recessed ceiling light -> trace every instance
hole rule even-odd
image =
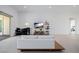
[[[24,8],[27,8],[25,5]]]
[[[49,6],[49,8],[52,8],[52,6]]]
[[[73,5],[73,7],[76,7],[76,5]]]
[[[26,26],[30,25],[30,24],[26,22],[25,24]]]

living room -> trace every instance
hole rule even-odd
[[[11,17],[10,28],[10,34],[9,32],[10,37],[7,39],[3,39],[5,40],[0,41],[0,46],[4,46],[4,47],[0,47],[1,48],[0,51],[1,52],[17,52],[17,51],[16,47],[17,48],[17,43],[13,43],[18,41],[17,40],[15,41],[13,40],[17,38],[17,39],[21,37],[19,36],[23,36],[20,38],[24,38],[24,36],[28,36],[32,38],[34,38],[30,36],[33,35],[35,35],[37,37],[42,35],[43,36],[51,35],[54,40],[54,42],[56,41],[65,49],[62,51],[57,51],[58,52],[72,52],[70,53],[75,52],[79,52],[79,50],[77,49],[79,49],[78,45],[79,45],[78,43],[79,39],[78,41],[79,27],[79,19],[78,21],[79,17],[78,19],[79,15],[79,6],[71,5],[66,5],[68,6],[64,5],[0,5],[0,11],[8,15],[9,15],[10,19]],[[24,32],[22,32],[24,30],[20,30],[21,32],[21,33],[19,32],[20,34],[18,35],[17,31],[16,33],[17,28],[22,29],[26,28],[30,28],[29,34],[27,34]],[[46,30],[45,27],[41,25],[44,25],[46,23],[48,27],[47,28]],[[5,46],[7,45],[2,43],[8,43],[8,45],[6,48]],[[39,25],[41,27],[36,27]],[[8,46],[11,45],[11,43],[12,43],[12,45],[13,46]],[[33,48],[32,45],[31,48]],[[57,52],[55,51],[53,51],[53,52]],[[12,41],[10,40],[13,39]],[[13,45],[14,44],[16,44],[16,45]],[[40,47],[39,45],[38,48]],[[37,31],[39,32],[36,32]],[[9,48],[9,51],[8,50]]]

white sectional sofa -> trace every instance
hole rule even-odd
[[[17,49],[51,49],[55,47],[55,41],[53,36],[51,35],[23,35],[19,37],[21,38],[17,40]]]

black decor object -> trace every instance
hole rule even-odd
[[[30,28],[25,28],[19,29],[21,28],[16,28],[15,32],[15,36],[22,35],[30,35]]]
[[[21,35],[21,29],[20,28],[16,28],[15,33],[16,36]]]
[[[30,35],[30,28],[25,28],[21,29],[21,34],[24,35]]]
[[[30,28],[27,28],[27,35],[30,35]]]

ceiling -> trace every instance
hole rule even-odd
[[[11,5],[9,6],[13,8],[18,12],[26,12],[31,10],[34,11],[39,10],[45,11],[48,10],[46,11],[50,10],[48,11],[58,10],[56,11],[62,10],[60,11],[65,10],[71,10],[69,11],[74,10],[72,11],[76,10],[74,11],[79,11],[79,6],[77,5],[78,6],[74,5]]]
[[[33,9],[31,10],[37,9],[41,9],[39,10],[46,8],[51,8],[51,6],[45,5],[10,5],[10,6],[19,12],[23,12],[24,10],[24,12],[28,10],[29,8],[30,10]]]

